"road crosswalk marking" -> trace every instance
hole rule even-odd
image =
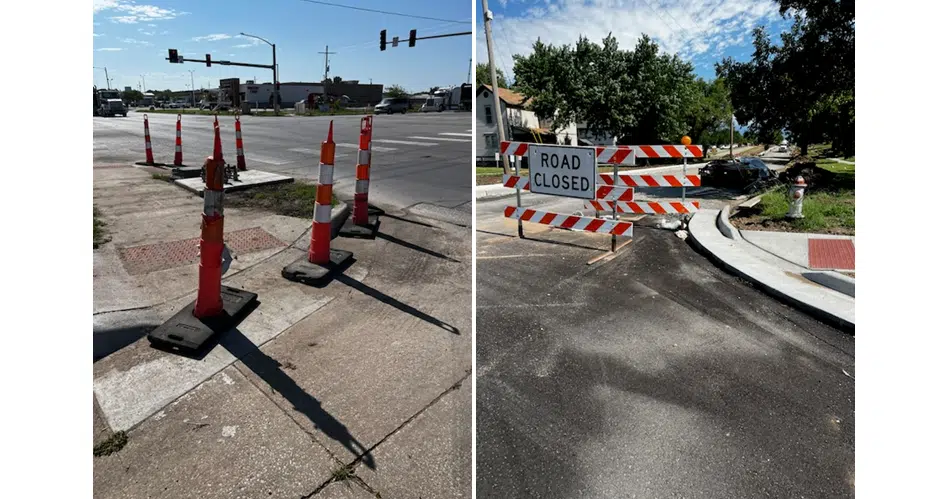
[[[427,142],[421,142],[405,141],[386,139],[372,139],[372,143],[374,144],[379,142],[383,143],[400,144],[406,145],[427,146],[434,146],[438,145],[437,143]],[[377,146],[372,148],[378,150]]]
[[[388,147],[378,146],[371,144],[372,151],[383,152],[397,151],[399,149]],[[336,146],[339,147],[351,149],[358,149],[359,148],[358,144],[344,143],[336,143]],[[372,143],[376,142],[379,140],[373,140]]]
[[[439,135],[455,136],[468,137],[470,138],[470,131],[467,133],[457,133],[447,132],[439,133]]]
[[[470,143],[471,141],[470,137],[466,139],[451,138],[445,137],[428,137],[414,136],[410,136],[409,139],[431,140],[440,141],[463,142]]]

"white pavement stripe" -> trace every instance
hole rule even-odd
[[[293,149],[289,149],[289,151],[307,154],[316,155],[320,155],[320,151],[316,149],[306,148],[291,148]]]
[[[469,137],[470,139],[470,131],[467,133],[459,133],[447,132],[439,133],[439,135],[456,136]]]
[[[407,145],[426,146],[435,146],[440,144],[429,142],[418,142],[406,141],[383,139],[373,139],[373,144],[378,143],[386,143]],[[373,150],[380,150],[380,148],[373,146]]]
[[[371,147],[372,151],[383,152],[397,151],[397,148],[393,148],[377,146],[372,145]],[[350,149],[359,149],[358,144],[341,143],[337,143],[336,146],[345,148]]]
[[[443,137],[429,137],[415,136],[411,136],[406,138],[414,139],[427,140],[443,141],[458,142],[467,143],[471,143],[470,135],[467,139],[462,139]]]
[[[259,156],[255,154],[245,154],[245,158],[258,162],[270,164],[275,165],[281,165],[286,164],[292,161],[283,160],[275,158],[264,156]]]

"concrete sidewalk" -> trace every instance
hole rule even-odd
[[[95,168],[95,204],[101,211],[112,241],[94,251],[96,334],[121,336],[127,344],[94,363],[94,434],[98,443],[117,431],[126,431],[128,442],[119,452],[94,459],[96,497],[238,498],[249,497],[466,497],[470,492],[471,255],[469,229],[388,208],[376,240],[334,239],[331,247],[352,251],[356,260],[342,275],[319,289],[283,280],[280,269],[306,253],[310,221],[244,209],[228,209],[225,197],[225,233],[234,236],[233,245],[245,247],[224,278],[224,284],[259,293],[259,304],[236,328],[216,338],[217,345],[199,361],[154,350],[142,336],[194,299],[198,271],[189,241],[198,235],[202,200],[137,168]]]
[[[749,281],[766,292],[823,320],[845,330],[853,331],[855,327],[855,301],[852,293],[846,294],[847,285],[853,290],[853,279],[843,275],[835,276],[821,275],[812,277],[810,267],[797,264],[795,260],[801,261],[801,241],[812,239],[814,235],[795,235],[787,236],[768,233],[751,235],[763,248],[743,238],[727,221],[728,208],[721,211],[703,209],[693,216],[688,225],[689,241],[731,272]]]

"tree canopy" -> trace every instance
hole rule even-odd
[[[724,79],[731,92],[737,120],[748,127],[763,143],[783,130],[788,133],[790,140],[801,147],[802,153],[806,154],[808,144],[831,141],[835,151],[848,156],[854,153],[855,105],[855,17],[854,0],[779,0],[781,15],[794,20],[790,29],[780,35],[780,44],[774,44],[762,26],[754,32],[754,52],[750,61],[741,63],[727,57],[715,67],[717,74]]]
[[[138,90],[126,90],[122,92],[122,100],[127,104],[134,103],[142,101],[144,97],[143,93]]]
[[[386,88],[384,92],[383,91],[384,96],[397,98],[400,97],[408,97],[409,93],[400,85],[394,84]]]
[[[703,105],[714,107],[713,98],[727,98],[720,88],[705,98],[706,84],[696,82],[691,64],[674,55],[660,53],[658,45],[643,34],[633,51],[621,50],[615,37],[609,34],[600,46],[581,36],[575,45],[553,46],[536,41],[529,56],[515,55],[514,73],[521,93],[533,99],[531,109],[542,119],[551,120],[554,128],[561,129],[572,123],[585,123],[590,132],[596,135],[618,137],[620,144],[678,143],[682,136],[694,130],[710,130],[718,121],[713,117],[700,116],[696,106]]]
[[[489,64],[485,63],[478,63],[476,66],[476,86],[484,84],[490,86],[492,83]],[[498,86],[501,88],[510,88],[506,78],[502,70],[496,67],[496,74]]]

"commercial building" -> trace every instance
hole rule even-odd
[[[324,95],[324,91],[329,101],[341,100],[347,106],[373,106],[382,100],[383,84],[360,84],[357,79],[349,81],[305,82],[280,82],[280,104],[282,108],[292,108],[296,102],[304,101],[310,104],[316,104]],[[274,91],[273,82],[260,83],[250,80],[240,83],[238,79],[233,78],[220,81],[222,97],[236,106],[247,102],[251,108],[271,108]]]

